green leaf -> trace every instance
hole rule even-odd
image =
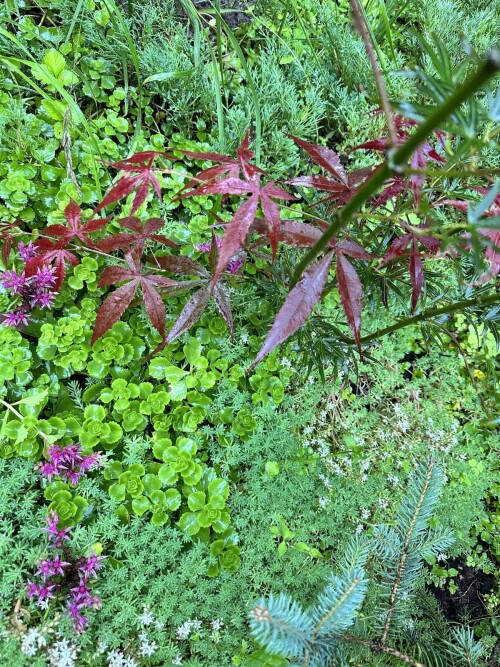
[[[47,395],[49,389],[45,388],[40,392],[29,396],[25,396],[13,405],[24,404],[34,406],[41,402]]]
[[[150,76],[143,80],[143,85],[152,82],[183,78],[191,74],[195,71],[195,67],[187,70],[181,70],[165,72],[158,73]]]
[[[147,495],[152,495],[150,494],[156,490],[160,490],[163,482],[159,476],[152,474],[146,474],[142,480],[145,491]]]
[[[158,471],[158,477],[162,484],[169,485],[176,483],[178,479],[178,474],[168,465],[162,465]]]
[[[151,504],[149,500],[144,496],[139,496],[138,498],[134,498],[132,502],[132,509],[136,515],[141,516],[151,508]]]
[[[115,500],[120,502],[124,500],[126,493],[126,489],[125,484],[121,483],[115,483],[110,486],[109,490],[109,494],[111,498]]]
[[[209,483],[208,488],[208,494],[211,502],[214,496],[221,496],[224,500],[228,498],[229,492],[229,486],[226,480],[220,479],[222,478],[218,478]]]
[[[224,532],[230,525],[230,515],[228,511],[222,511],[219,518],[212,523],[212,528],[215,532],[220,533]]]
[[[281,556],[283,556],[287,550],[287,546],[286,542],[283,541],[279,543],[278,550],[278,554]]]
[[[169,489],[165,491],[165,501],[166,505],[171,512],[179,508],[182,498],[181,494],[175,489]]]
[[[279,474],[279,470],[280,470],[278,462],[274,461],[267,461],[265,465],[265,470],[268,475],[272,476],[276,476]]]
[[[197,514],[189,512],[185,512],[179,519],[179,527],[187,534],[191,536],[195,535],[200,529],[198,521]]]
[[[188,500],[188,504],[189,508],[193,511],[197,511],[202,510],[205,506],[206,501],[206,497],[205,493],[201,491],[197,491],[189,495]]]

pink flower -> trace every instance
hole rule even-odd
[[[80,582],[78,586],[70,589],[73,598],[76,603],[81,606],[92,606],[92,597],[90,594],[90,589],[87,585],[85,579],[80,579]]]
[[[33,277],[35,278],[36,286],[40,288],[49,288],[55,283],[56,279],[54,275],[55,269],[47,266],[43,266],[40,270],[40,268],[37,269],[37,274]]]
[[[60,547],[64,540],[70,540],[68,533],[71,529],[71,527],[66,528],[62,529],[58,529],[59,518],[56,512],[52,511],[49,516],[46,517],[47,527],[41,529],[49,533],[49,539],[54,542],[53,547]]]
[[[80,613],[80,605],[75,602],[72,603],[68,600],[68,615],[72,616],[73,624],[73,628],[75,632],[79,633],[83,632],[85,628],[88,623],[88,619]]]
[[[16,327],[20,325],[28,325],[28,315],[24,310],[18,309],[7,314],[2,322],[4,326],[9,326]]]
[[[8,290],[15,294],[19,293],[20,289],[25,285],[26,281],[25,273],[24,270],[21,274],[17,274],[14,270],[12,271],[6,271],[3,275],[0,281],[4,289]]]
[[[86,579],[90,576],[95,577],[97,576],[97,572],[102,566],[101,561],[105,559],[105,556],[96,556],[94,551],[92,551],[91,556],[87,557],[78,568],[81,573],[83,573],[83,577]]]
[[[27,262],[26,261],[37,256],[38,252],[34,244],[30,242],[26,245],[21,241],[18,245],[18,250],[19,254],[23,261]]]
[[[31,302],[30,304],[32,308],[38,307],[42,308],[49,308],[52,304],[55,297],[55,293],[43,291],[44,292],[39,292],[35,294],[31,297]]]

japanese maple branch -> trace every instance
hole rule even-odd
[[[393,173],[399,173],[403,170],[406,163],[421,143],[458,107],[479,89],[500,70],[500,51],[493,49],[485,63],[456,90],[447,101],[435,109],[424,123],[420,125],[404,144],[397,148],[392,148],[387,151],[386,160],[372,175],[345,206],[339,211],[322,236],[304,256],[297,266],[293,275],[290,287],[293,288],[302,275],[305,269],[351,219]]]
[[[370,35],[366,21],[360,6],[358,0],[349,0],[354,16],[357,27],[361,35],[369,59],[376,83],[382,107],[386,116],[389,136],[389,142],[390,146],[395,146],[397,142],[397,138],[392,111],[389,101],[386,87]]]
[[[361,344],[367,343],[380,338],[388,334],[403,328],[428,319],[468,308],[468,307],[479,306],[500,302],[500,294],[492,294],[487,296],[477,297],[472,299],[459,301],[440,308],[429,309],[412,317],[404,319],[392,325],[371,334],[364,336],[360,339]],[[354,346],[355,342],[353,339],[348,342]]]

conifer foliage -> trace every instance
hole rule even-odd
[[[410,479],[407,492],[402,502],[394,525],[376,525],[366,534],[351,540],[339,561],[337,572],[330,576],[316,603],[308,609],[303,609],[297,602],[286,595],[260,600],[252,610],[250,623],[253,636],[268,653],[290,659],[295,667],[319,667],[350,664],[349,659],[374,654],[384,654],[409,665],[425,667],[417,658],[422,652],[417,644],[411,648],[403,646],[401,628],[409,619],[409,605],[413,599],[422,573],[423,559],[447,549],[454,541],[449,532],[429,529],[429,523],[437,504],[443,483],[442,466],[435,461],[427,461],[420,465]],[[358,614],[366,606],[371,608],[369,614]]]

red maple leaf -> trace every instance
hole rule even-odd
[[[151,273],[141,274],[141,265],[138,255],[134,252],[125,254],[128,268],[115,266],[106,268],[101,274],[98,286],[102,287],[121,282],[128,281],[116,289],[105,299],[98,311],[92,337],[92,344],[109,330],[121,317],[130,304],[138,288],[142,287],[142,298],[149,317],[153,325],[164,339],[165,335],[165,304],[156,289],[161,288],[170,288],[179,286],[177,282],[165,277]]]
[[[134,216],[116,220],[122,227],[130,230],[135,233],[120,233],[108,236],[97,243],[97,247],[104,252],[109,252],[114,251],[120,248],[133,249],[140,256],[142,255],[146,241],[151,240],[177,249],[178,245],[163,235],[155,233],[165,225],[164,220],[157,218],[150,218],[143,224],[139,218]]]

